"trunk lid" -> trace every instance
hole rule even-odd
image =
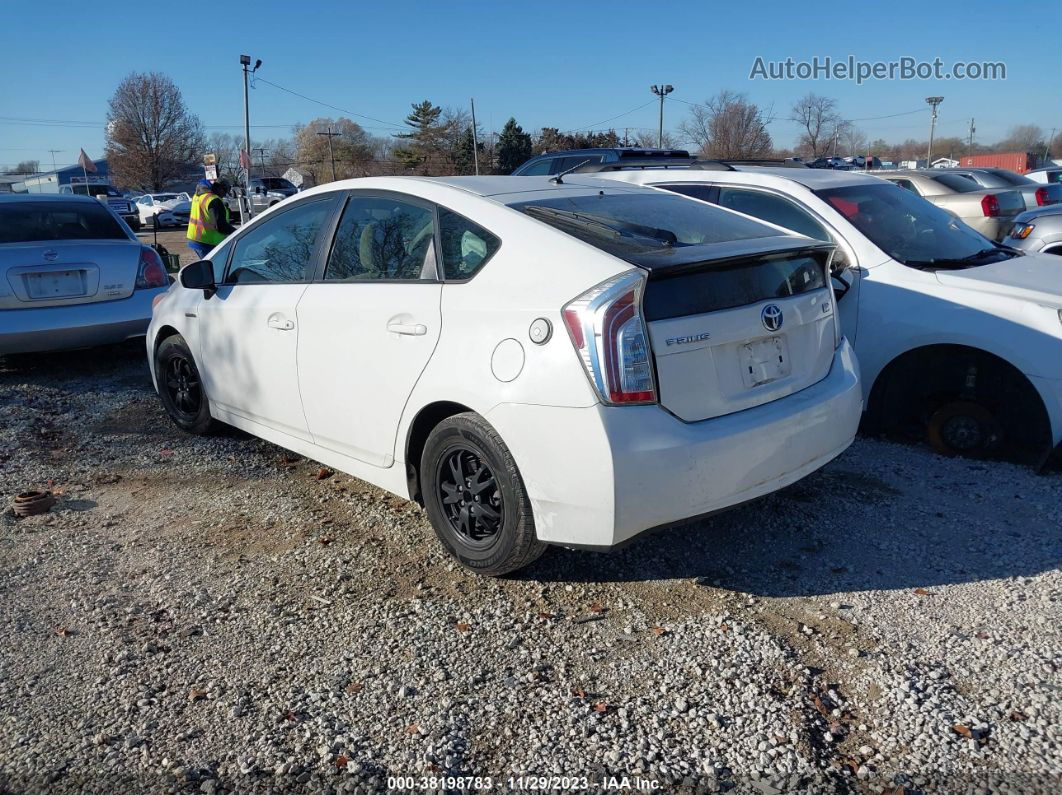
[[[780,399],[815,384],[829,373],[835,346],[835,303],[826,270],[831,246],[797,238],[777,238],[739,243],[740,254],[689,265],[651,270],[642,302],[655,363],[660,403],[683,421],[694,422],[739,411]]]
[[[140,244],[127,240],[66,240],[0,245],[0,309],[12,309],[70,305],[113,300],[128,297],[134,290],[140,259]]]

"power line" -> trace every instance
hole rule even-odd
[[[270,81],[259,76],[255,78],[255,83],[262,82],[288,93],[313,103],[344,113],[362,118],[369,119],[394,128],[403,129],[403,125],[393,123],[363,114],[352,111],[320,101]]]
[[[642,109],[656,102],[655,98],[645,103],[622,113],[604,120],[592,124],[579,127],[573,127],[567,129],[576,131],[587,130],[592,130],[602,125]]]

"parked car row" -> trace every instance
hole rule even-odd
[[[463,178],[384,177],[339,181],[291,196],[256,216],[162,291],[150,249],[137,245],[138,266],[98,273],[136,238],[97,202],[123,235],[80,221],[79,231],[62,214],[82,209],[0,204],[16,222],[0,245],[0,271],[14,290],[1,311],[26,319],[19,334],[0,333],[0,353],[71,340],[66,311],[140,298],[154,306],[145,342],[152,376],[167,414],[185,431],[209,434],[218,423],[230,424],[424,505],[439,540],[464,565],[483,574],[504,574],[532,562],[548,544],[607,549],[650,529],[713,513],[782,488],[824,465],[848,447],[861,420],[870,429],[925,440],[946,454],[1044,457],[1062,441],[1062,274],[1057,258],[996,242],[953,213],[990,196],[1019,219],[1021,193],[979,187],[970,176],[951,174],[965,188],[927,195],[860,172],[698,161],[681,152],[597,153],[589,151],[543,155],[524,165],[534,176]],[[134,285],[108,296],[99,291],[127,277]],[[1047,205],[1025,240],[1060,206]],[[983,226],[993,237],[1023,229]]]

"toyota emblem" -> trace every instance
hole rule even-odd
[[[768,331],[775,332],[781,329],[783,322],[783,315],[782,311],[777,305],[769,304],[762,309],[761,314],[761,319],[764,326]]]

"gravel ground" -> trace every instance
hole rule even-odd
[[[0,792],[235,791],[380,791],[392,776],[482,776],[508,787],[510,776],[569,776],[599,788],[613,775],[665,791],[806,792],[1059,792],[1062,788],[1060,604],[1062,597],[1062,479],[1012,465],[943,459],[921,449],[862,439],[830,466],[777,495],[687,528],[650,535],[611,555],[551,549],[538,563],[508,580],[479,579],[448,562],[418,507],[237,432],[206,439],[183,435],[169,423],[150,387],[139,345],[0,363],[0,498],[5,506],[24,488],[49,486],[61,496],[50,514],[23,519],[0,513]]]

